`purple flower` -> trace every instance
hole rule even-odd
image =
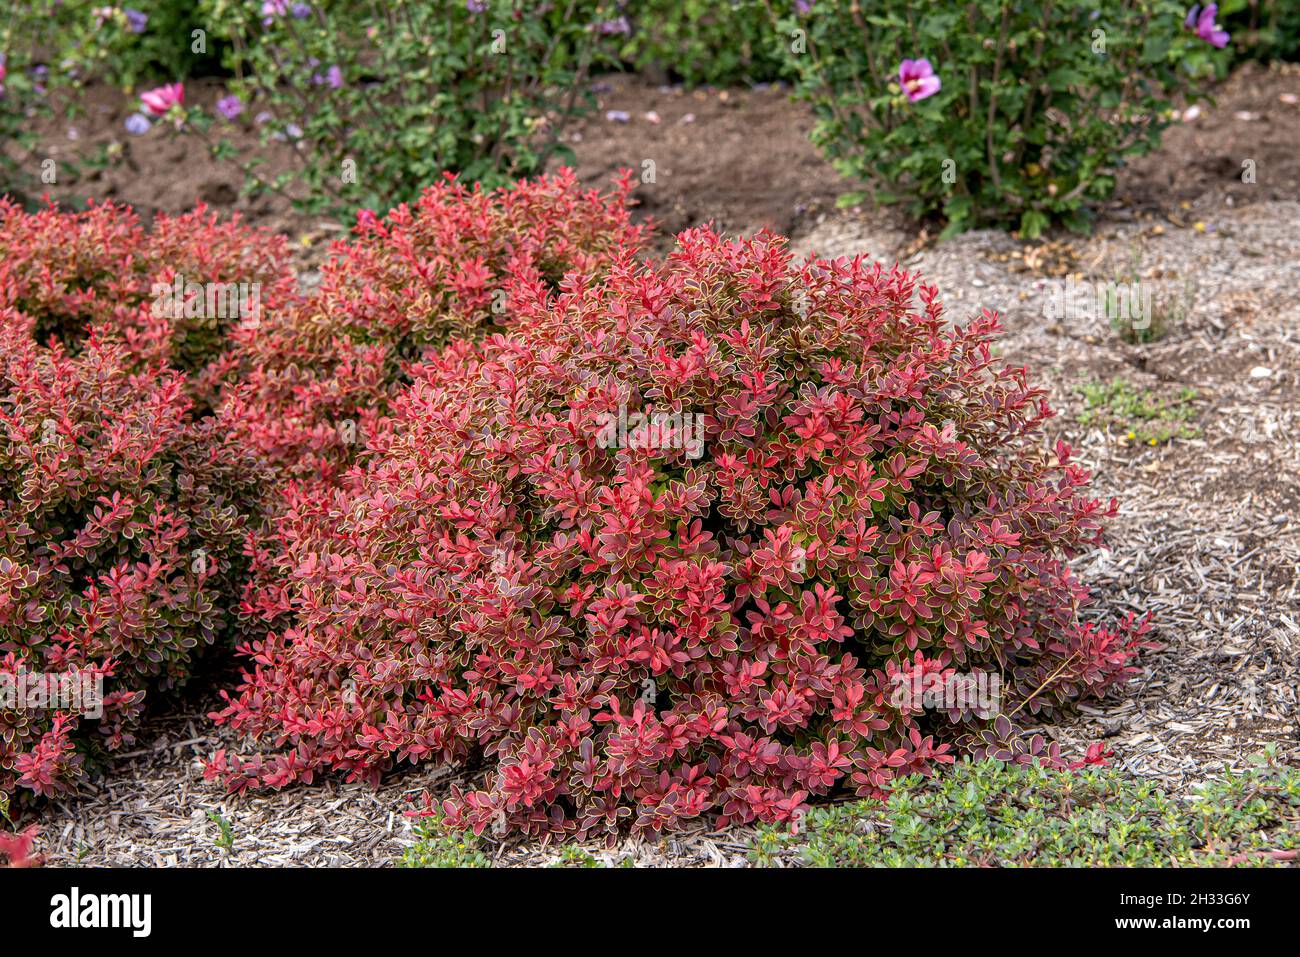
[[[261,7],[261,11],[264,16],[263,24],[269,26],[276,17],[282,17],[288,15],[300,20],[310,15],[312,7],[308,4],[299,2],[291,4],[286,0],[264,0]]]
[[[609,110],[606,114],[606,119],[611,122],[628,123],[630,120],[630,115],[627,111],[617,110]]]
[[[215,106],[216,110],[224,117],[228,120],[232,120],[236,117],[241,114],[244,108],[240,98],[234,94],[230,94],[217,100]]]
[[[150,119],[141,113],[133,113],[126,118],[125,123],[125,127],[128,133],[135,136],[138,136],[148,132],[151,127]]]
[[[1194,5],[1189,11],[1184,24],[1187,29],[1195,31],[1199,38],[1220,49],[1226,46],[1230,38],[1228,33],[1220,28],[1215,22],[1217,14],[1217,4],[1210,3],[1202,10],[1199,5]]]
[[[129,28],[132,33],[139,34],[144,32],[147,26],[148,20],[148,15],[140,11],[128,7],[123,10]]]
[[[471,13],[482,13],[486,11],[488,7],[487,0],[466,0],[466,9]]]
[[[916,60],[903,60],[899,69],[899,81],[900,85],[911,102],[915,102],[933,95],[941,89],[941,83],[928,59],[923,58]]]
[[[601,22],[598,26],[599,32],[604,35],[610,35],[619,34],[628,35],[632,32],[630,23],[626,16],[621,16],[617,18]]]
[[[330,67],[323,73],[319,71],[312,73],[311,80],[312,85],[327,85],[333,89],[338,89],[344,84],[341,69],[336,65]],[[314,58],[309,62],[309,66],[313,68],[319,64]]]
[[[42,64],[30,67],[28,71],[32,79],[34,93],[40,96],[44,96],[46,92],[45,82],[48,76],[49,71],[48,67]],[[0,80],[3,80],[4,71],[3,62],[3,57],[0,55]],[[3,85],[0,83],[0,92],[3,92]]]
[[[812,7],[812,0],[795,0],[795,6],[798,14],[803,15],[809,13]]]

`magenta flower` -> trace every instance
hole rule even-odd
[[[899,82],[910,101],[915,102],[933,95],[941,89],[941,83],[928,59],[915,60],[903,60],[899,69]]]
[[[1202,10],[1199,5],[1195,5],[1190,9],[1185,22],[1185,27],[1195,31],[1199,38],[1220,49],[1226,46],[1230,38],[1229,34],[1218,26],[1215,22],[1217,14],[1217,4],[1210,3]]]
[[[184,98],[184,89],[181,83],[167,84],[141,94],[140,98],[146,112],[152,116],[159,117],[167,113],[172,107],[181,105]]]

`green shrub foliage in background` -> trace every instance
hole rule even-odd
[[[813,138],[843,173],[873,184],[876,201],[907,201],[914,216],[941,215],[949,234],[984,225],[1016,227],[1029,237],[1058,222],[1077,229],[1087,226],[1087,203],[1107,197],[1124,158],[1154,150],[1171,114],[1171,96],[1194,86],[1194,78],[1210,72],[1219,49],[1186,23],[1188,8],[1170,0],[981,0],[959,5],[946,0],[920,0],[887,6],[844,0],[819,0],[776,13],[801,94],[812,101],[818,119]]]
[[[144,84],[213,75],[221,72],[221,52],[225,43],[223,24],[205,16],[195,0],[133,0],[125,6],[107,6],[100,0],[79,0],[71,5],[82,9],[80,20],[94,29],[102,55],[102,65],[99,74],[104,81],[131,93]]]
[[[0,12],[0,195],[9,194],[24,198],[40,181],[40,160],[34,157],[32,151],[37,141],[33,120],[51,109],[50,87],[67,78],[63,70],[51,75],[46,54],[53,34],[53,0],[30,0],[29,4],[15,3]]]
[[[1219,6],[1220,19],[1232,38],[1231,49],[1235,59],[1254,59],[1267,62],[1276,60],[1295,61],[1300,58],[1300,5],[1293,0],[1224,0]]]
[[[781,54],[782,39],[760,0],[636,0],[626,4],[625,22],[616,25],[626,32],[625,58],[639,68],[651,68],[665,72],[669,79],[682,81],[687,85],[771,82],[791,74]]]
[[[358,207],[383,208],[418,197],[420,188],[450,170],[491,187],[540,170],[550,155],[563,149],[561,131],[589,96],[586,78],[592,68],[611,61],[619,42],[608,26],[618,15],[614,3],[569,0],[541,7],[526,0],[381,0],[371,5],[342,0],[306,3],[207,0],[209,21],[228,25],[232,52],[229,61],[237,76],[213,117],[190,116],[221,156],[235,155],[221,131],[229,124],[252,124],[263,136],[290,144],[297,165],[277,177],[255,182],[281,189],[299,183],[295,196],[302,208],[350,212]]]

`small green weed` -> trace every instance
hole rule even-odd
[[[1153,446],[1168,442],[1175,438],[1188,439],[1198,437],[1201,433],[1195,422],[1197,412],[1193,403],[1197,395],[1194,389],[1183,387],[1173,399],[1158,398],[1150,390],[1139,390],[1120,377],[1108,383],[1096,382],[1083,385],[1080,390],[1086,407],[1077,419],[1081,425],[1099,427],[1108,432],[1119,432],[1127,441]]]
[[[1195,285],[1190,279],[1177,286],[1172,280],[1143,278],[1138,247],[1133,246],[1129,267],[1105,292],[1104,315],[1111,317],[1111,325],[1123,341],[1131,345],[1143,345],[1163,339],[1170,331],[1185,321],[1191,312],[1195,301]]]
[[[232,823],[217,811],[209,810],[205,813],[209,820],[218,826],[220,834],[215,842],[217,847],[229,850],[234,844],[234,831]]]

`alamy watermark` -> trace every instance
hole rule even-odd
[[[151,933],[152,895],[139,893],[82,893],[79,887],[73,886],[68,893],[55,894],[50,900],[51,911],[49,921],[51,927],[57,929],[107,929],[111,928],[130,929],[134,938],[148,938]]]
[[[1049,283],[1047,300],[1044,304],[1044,316],[1051,320],[1080,320],[1103,319],[1127,325],[1136,330],[1145,330],[1150,326],[1155,298],[1154,284],[1146,281],[1116,282],[1087,282],[1070,278],[1063,282],[1054,280]]]
[[[160,318],[198,318],[241,319],[245,325],[256,326],[260,320],[261,308],[261,282],[188,282],[178,273],[172,283],[154,283],[151,292],[153,299],[152,314]]]
[[[903,711],[936,710],[969,712],[980,718],[995,716],[1001,712],[1002,678],[997,672],[977,671],[971,673],[895,673],[891,679],[893,686],[890,698],[891,705]]]
[[[608,412],[600,414],[597,444],[601,449],[617,448],[640,449],[682,449],[688,458],[699,459],[704,452],[704,416],[689,412],[628,412],[626,405],[620,405],[618,413]]]
[[[75,670],[58,673],[30,672],[21,668],[15,673],[0,673],[0,710],[55,710],[75,712],[92,719],[103,717],[103,674],[99,672]]]

